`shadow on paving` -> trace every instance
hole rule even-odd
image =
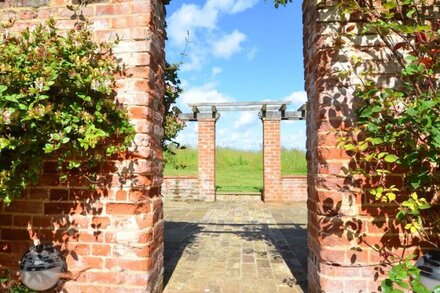
[[[243,254],[256,255],[259,257],[266,255],[271,262],[284,262],[288,267],[293,277],[283,280],[284,284],[290,287],[298,284],[304,292],[307,292],[307,278],[306,274],[307,270],[307,230],[301,227],[306,224],[295,224],[291,223],[285,224],[265,224],[253,223],[249,224],[211,223],[199,223],[179,222],[165,221],[165,249],[164,253],[165,263],[164,288],[167,285],[179,261],[183,255],[193,259],[196,261],[198,257],[198,241],[199,237],[218,237],[222,234],[227,233],[236,235],[245,241],[261,241],[265,243],[267,247],[267,252],[255,251],[244,251]],[[225,231],[222,227],[231,227],[240,231]]]
[[[198,224],[183,222],[171,222],[165,221],[164,234],[164,264],[165,268],[164,277],[164,288],[165,288],[173,273],[176,267],[178,262],[182,255],[186,247],[192,247],[195,245],[194,240],[196,235],[201,232],[202,228]]]

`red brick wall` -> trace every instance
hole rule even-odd
[[[281,180],[281,157],[280,124],[280,119],[263,118],[263,149],[264,183],[263,200],[266,202],[282,201],[281,195],[282,191]]]
[[[339,130],[348,129],[353,125],[355,117],[355,105],[352,94],[354,84],[360,81],[354,76],[349,76],[348,81],[343,83],[338,80],[335,69],[347,65],[347,58],[356,55],[386,71],[395,70],[395,64],[390,64],[386,57],[385,50],[374,36],[365,37],[347,36],[344,50],[336,48],[335,35],[354,24],[338,22],[338,15],[330,1],[303,1],[304,19],[304,57],[306,86],[308,97],[307,133],[308,184],[308,236],[309,258],[308,272],[309,290],[313,292],[377,292],[384,274],[380,273],[387,269],[380,267],[381,256],[372,246],[385,248],[399,255],[403,252],[400,242],[402,235],[399,229],[391,224],[395,213],[396,207],[372,203],[363,194],[362,178],[348,176],[341,170],[350,166],[350,156],[337,146]],[[384,85],[393,80],[385,72],[381,72],[380,81]],[[410,253],[417,247],[409,244],[405,252]]]
[[[163,79],[164,67],[164,8],[161,0],[129,1],[114,1],[93,1],[84,10],[84,15],[93,20],[97,39],[106,40],[113,38],[116,33],[122,37],[122,41],[115,51],[127,68],[127,76],[117,78],[117,100],[126,105],[137,133],[131,155],[105,164],[97,170],[106,181],[97,190],[89,190],[89,182],[76,176],[71,177],[68,185],[60,183],[52,162],[47,162],[39,185],[29,189],[22,199],[17,200],[7,207],[0,207],[0,265],[15,272],[18,268],[18,261],[31,244],[38,241],[57,245],[66,255],[69,270],[73,272],[85,269],[76,282],[68,281],[64,287],[70,292],[162,292],[163,260],[163,215],[160,189],[163,168],[160,141],[163,130],[161,125],[163,108],[161,101],[164,89]],[[17,29],[35,25],[50,15],[56,16],[59,26],[63,28],[73,27],[72,12],[64,7],[71,1],[55,0],[23,0],[0,4],[0,15],[2,19],[12,17],[17,18]],[[10,8],[11,4],[18,7]]]
[[[216,147],[216,118],[198,119],[198,167],[199,189],[200,199],[207,201],[215,201],[215,161],[216,155],[215,151]]]
[[[199,192],[199,181],[197,176],[167,176],[163,178],[162,193],[165,199],[175,201],[184,201],[186,200],[197,201],[201,200]],[[280,197],[279,197],[282,202],[298,202],[307,200],[307,176],[284,176],[281,178],[282,190]]]
[[[167,176],[163,178],[162,189],[162,194],[166,200],[179,201],[187,201],[185,200],[197,201],[201,200],[200,195],[199,184],[199,180],[197,176],[181,176],[177,177]]]
[[[281,179],[282,190],[281,195],[281,201],[286,202],[294,202],[307,201],[307,176],[283,176]]]

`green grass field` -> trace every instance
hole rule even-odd
[[[225,148],[216,148],[216,181],[217,191],[222,192],[259,192],[263,187],[263,175],[262,152],[252,151],[243,151]],[[173,159],[175,164],[166,164],[165,169],[165,176],[184,176],[197,175],[198,154],[196,149],[189,148],[185,149],[176,150],[176,155]],[[282,175],[306,175],[306,165],[305,152],[297,150],[291,150],[283,149],[281,158],[282,160]],[[181,166],[177,168],[174,166]]]

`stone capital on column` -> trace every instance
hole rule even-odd
[[[260,111],[259,114],[260,119],[264,122],[265,121],[281,121],[282,115],[283,114],[279,111]]]

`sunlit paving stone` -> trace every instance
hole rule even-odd
[[[165,202],[165,293],[184,292],[204,292],[237,293],[307,292],[306,277],[307,267],[306,226],[307,212],[305,203],[278,205],[265,204],[257,202],[233,202],[199,203]]]

